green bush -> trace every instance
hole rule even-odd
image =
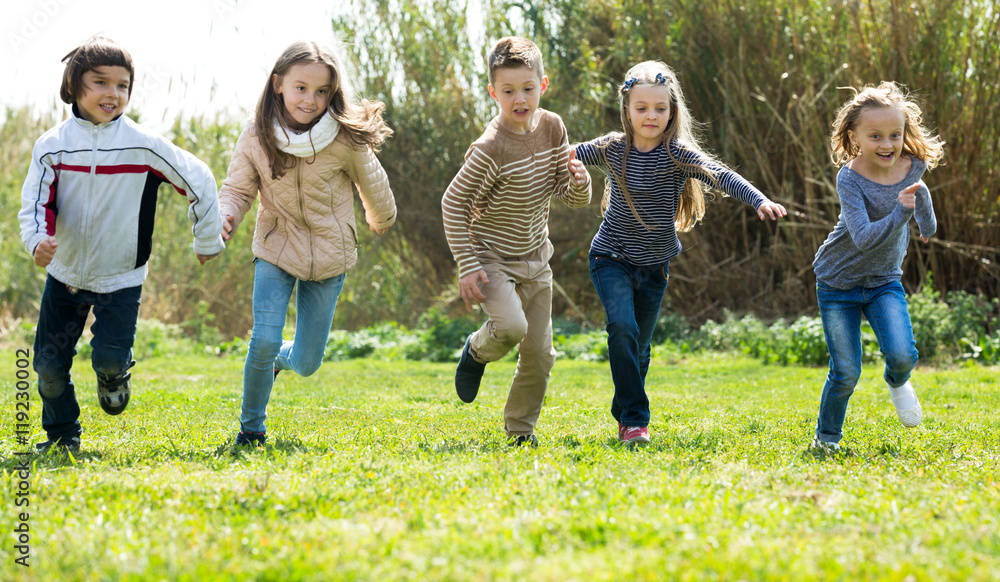
[[[603,330],[572,335],[560,335],[554,337],[554,346],[557,352],[557,357],[583,361],[603,362],[608,360],[607,333]]]
[[[751,314],[740,317],[729,311],[722,322],[708,321],[699,329],[692,330],[683,315],[668,313],[659,318],[652,343],[659,360],[676,360],[684,354],[709,351],[746,353],[768,364],[825,366],[829,358],[821,318],[803,315],[790,324],[780,319],[770,324]],[[951,362],[991,365],[1000,364],[1000,301],[963,292],[951,292],[944,302],[929,280],[920,292],[909,296],[909,306],[916,344],[922,361]],[[333,361],[367,357],[387,360],[421,360],[439,362],[455,362],[467,336],[481,325],[470,313],[454,317],[436,306],[420,316],[418,329],[411,330],[396,323],[386,323],[352,332],[337,329],[329,334],[323,359]],[[135,349],[136,358],[204,352],[222,356],[233,355],[245,357],[248,340],[237,338],[223,342],[207,303],[196,306],[193,317],[182,325],[166,324],[153,320],[139,320]],[[561,321],[555,328],[553,339],[557,357],[582,361],[608,362],[607,332],[587,330]],[[864,363],[878,362],[882,357],[876,337],[869,323],[864,320],[860,327]],[[29,342],[33,325],[21,322],[19,335],[25,344]],[[81,357],[90,357],[89,334],[78,345]],[[514,348],[503,360],[515,360],[518,352]]]
[[[986,365],[996,365],[1000,364],[1000,330],[998,330],[991,336],[984,335],[975,342],[966,338],[961,339],[961,344],[962,352],[959,359],[970,363],[976,362]]]
[[[418,327],[421,331],[422,350],[413,353],[420,355],[415,359],[421,359],[437,362],[441,362],[457,360],[458,355],[464,344],[468,335],[477,330],[482,324],[470,316],[464,316],[457,318],[452,318],[439,307],[434,306],[423,314],[418,321]]]
[[[328,338],[324,357],[325,361],[338,361],[357,358],[372,357],[383,359],[421,359],[418,345],[421,340],[420,335],[412,333],[394,323],[389,323],[374,327],[371,327],[354,332],[338,330],[331,332]]]

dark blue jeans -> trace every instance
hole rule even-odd
[[[80,435],[82,430],[79,420],[80,411],[70,371],[76,351],[75,346],[82,334],[92,307],[95,318],[92,328],[92,366],[99,377],[109,380],[121,374],[131,362],[142,285],[104,294],[81,290],[73,292],[64,284],[48,275],[41,300],[39,319],[35,337],[33,367],[38,375],[39,391],[43,403],[42,426],[50,439]]]
[[[884,379],[890,387],[898,387],[907,382],[918,359],[904,288],[898,281],[874,288],[855,287],[849,290],[838,290],[822,283],[817,283],[817,295],[826,341],[830,355],[830,368],[822,394],[816,432],[816,437],[823,442],[839,443],[849,400],[860,378],[862,363],[861,323],[863,314],[870,323],[885,357]]]
[[[669,278],[668,263],[650,266],[634,266],[622,257],[590,254],[590,276],[606,312],[610,366],[615,389],[611,410],[613,417],[624,426],[647,426],[650,419],[649,403],[644,384],[650,361],[650,343]]]

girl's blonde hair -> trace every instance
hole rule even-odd
[[[706,164],[716,164],[720,167],[725,167],[700,146],[696,131],[696,123],[689,112],[678,80],[673,70],[662,61],[646,61],[631,67],[625,75],[625,79],[618,89],[621,119],[624,133],[613,132],[607,144],[620,143],[624,146],[621,175],[608,172],[619,187],[635,218],[648,230],[654,230],[642,220],[628,191],[625,178],[628,155],[634,140],[634,131],[629,118],[629,107],[632,89],[637,85],[666,86],[669,96],[670,118],[662,135],[661,143],[675,164],[693,170],[709,179],[714,185],[717,181],[716,172]],[[703,218],[705,210],[705,198],[702,187],[698,180],[689,177],[685,184],[675,221],[676,230],[683,232],[689,231]],[[701,163],[691,163],[675,158],[669,146],[674,142],[680,149],[698,154]],[[610,182],[606,182],[602,205],[602,213],[607,211],[610,198]],[[606,147],[600,150],[606,164]]]
[[[293,121],[285,108],[282,95],[276,90],[285,74],[296,65],[315,63],[326,65],[330,69],[332,88],[328,111],[340,125],[340,133],[346,135],[354,147],[368,147],[377,152],[383,143],[393,132],[382,118],[384,102],[363,100],[358,103],[352,102],[346,95],[341,73],[341,67],[336,56],[327,48],[315,42],[296,42],[289,46],[276,61],[258,102],[255,117],[258,138],[267,156],[273,179],[278,179],[296,163],[294,157],[278,149],[272,126],[276,120],[286,133]],[[318,115],[314,123],[322,117]]]
[[[856,132],[861,115],[866,108],[877,108],[898,107],[904,116],[903,153],[908,153],[922,160],[930,168],[936,167],[944,154],[944,143],[938,136],[934,135],[922,125],[922,113],[920,107],[912,100],[903,87],[893,82],[882,82],[876,87],[868,84],[859,91],[853,87],[847,88],[854,92],[854,96],[844,104],[838,112],[834,122],[831,143],[833,150],[832,159],[835,166],[841,166],[860,155],[860,148],[852,142],[849,132]]]

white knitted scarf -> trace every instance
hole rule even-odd
[[[309,157],[320,151],[331,143],[339,133],[339,123],[327,112],[308,132],[297,134],[281,126],[276,120],[274,124],[274,130],[277,147],[284,152],[300,158]]]

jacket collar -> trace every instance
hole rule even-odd
[[[76,125],[84,129],[90,130],[95,128],[100,131],[102,131],[115,126],[120,123],[125,114],[123,113],[109,122],[98,124],[96,124],[81,117],[77,106],[74,102],[72,106],[73,120]]]

